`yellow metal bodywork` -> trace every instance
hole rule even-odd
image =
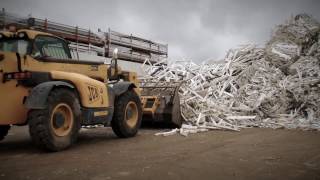
[[[104,82],[106,82],[108,77],[107,74],[107,70],[109,67],[109,65],[101,64],[97,65],[93,64],[92,65],[88,64],[82,64],[77,60],[67,60],[65,61],[70,61],[70,63],[63,62],[59,62],[59,60],[53,61],[46,61],[36,60],[29,55],[24,55],[22,58],[21,67],[22,71],[33,71],[42,72],[59,71],[75,73],[82,74],[91,78]]]
[[[107,87],[108,77],[108,69],[111,65],[84,62],[80,62],[77,60],[70,59],[66,60],[52,60],[34,59],[31,55],[17,55],[16,53],[8,52],[0,52],[0,57],[5,56],[0,61],[0,110],[1,108],[0,117],[0,125],[13,124],[23,124],[26,122],[27,118],[28,109],[25,108],[23,102],[25,98],[29,95],[30,88],[19,85],[17,81],[13,80],[3,83],[3,77],[4,73],[17,72],[19,71],[18,66],[18,56],[20,57],[20,69],[23,73],[25,71],[34,72],[42,72],[49,73],[52,80],[56,80],[68,82],[74,85],[78,93],[82,107],[89,108],[105,108],[110,106]],[[53,36],[53,35],[46,33],[30,30],[21,30],[17,32],[22,32],[26,33],[29,39],[33,39],[38,35],[42,35]],[[129,81],[135,83],[138,88],[138,82],[137,73],[127,72],[123,73],[126,81]],[[108,114],[107,110],[94,113],[94,116],[102,116]],[[16,33],[6,32],[1,33],[8,37],[13,37]],[[140,95],[140,89],[135,87],[136,94]]]
[[[81,104],[83,107],[92,108],[96,108],[109,107],[108,95],[107,88],[106,84],[88,77],[84,75],[76,73],[72,73],[59,71],[51,71],[51,76],[53,80],[59,80],[66,81],[70,82],[76,87],[80,97]]]
[[[154,116],[156,112],[156,111],[160,105],[160,100],[158,96],[143,96],[141,97],[142,109],[143,113],[146,114],[151,115],[154,119]],[[147,107],[148,105],[148,100],[151,100],[153,103],[151,107]]]
[[[18,82],[14,80],[3,83],[3,76],[5,72],[14,72],[18,71],[17,66],[17,58],[15,53],[9,52],[4,53],[5,52],[0,52],[4,57],[2,61],[0,61],[0,84],[1,82],[0,89],[0,125],[11,124],[21,124],[26,121],[26,117],[28,110],[24,107],[23,102],[24,97],[28,95],[28,88],[21,86],[17,86]]]
[[[99,107],[109,107],[108,98],[107,87],[105,83],[103,83],[107,81],[107,70],[110,66],[102,64],[98,65],[80,64],[68,63],[64,63],[45,61],[46,62],[33,59],[30,55],[26,55],[22,58],[21,67],[22,71],[50,72],[52,80],[58,80],[70,82],[76,87],[80,97],[80,101],[82,106],[90,108]],[[69,61],[75,61],[74,59]]]
[[[91,65],[85,64],[73,64],[52,62],[42,62],[34,59],[27,55],[21,58],[21,67],[22,71],[50,72],[52,80],[57,80],[69,82],[75,86],[78,92],[80,100],[82,106],[88,108],[100,108],[109,107],[109,103],[107,87],[104,82],[107,78],[107,65],[96,65],[93,71]],[[0,117],[0,124],[22,124],[26,122],[28,110],[23,106],[23,101],[29,94],[29,88],[19,85],[17,81],[13,80],[3,83],[3,74],[7,72],[18,72],[17,63],[18,65],[16,54],[11,52],[0,52],[4,57],[0,64],[0,106],[1,110]]]
[[[141,96],[141,89],[139,87],[140,82],[137,76],[137,73],[136,72],[132,72],[124,71],[120,73],[125,77],[123,77],[125,81],[131,82],[132,83],[136,85],[134,86],[138,87],[134,89],[135,93],[140,96]]]
[[[74,62],[75,60],[65,60],[70,62],[70,63],[55,61],[44,61],[35,59],[29,55],[20,55],[21,63],[21,71],[46,72],[51,74],[52,80],[57,80],[66,81],[72,83],[76,88],[80,97],[81,106],[89,108],[96,108],[109,107],[107,87],[105,83],[108,77],[107,74],[108,65],[101,64]],[[24,108],[23,101],[29,94],[30,88],[24,87],[18,84],[17,80],[11,80],[2,84],[4,73],[13,72],[18,72],[18,62],[16,53],[10,52],[0,52],[1,56],[4,56],[0,62],[0,107],[1,111],[0,116],[0,124],[22,124],[26,122],[27,118],[28,109]],[[53,36],[51,34],[29,30],[21,30],[17,32],[25,32],[30,39],[34,38],[38,35],[44,35]],[[2,32],[2,34],[8,37],[13,37],[15,33],[7,32]]]
[[[17,33],[22,32],[26,33],[29,39],[33,39],[38,35],[43,35],[56,37],[58,37],[51,34],[43,32],[33,30],[23,29],[22,30],[18,30]]]
[[[11,32],[5,31],[0,33],[7,37],[12,37],[18,33],[21,32],[22,32],[26,33],[29,39],[33,39],[38,35],[44,35],[58,37],[51,34],[43,32],[31,30],[25,29],[21,29],[23,30],[18,30],[17,33]]]
[[[2,32],[0,33],[7,37],[12,37],[15,33],[10,32],[6,31],[7,32]]]

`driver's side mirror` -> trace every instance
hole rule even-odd
[[[109,76],[110,80],[118,80],[118,67],[117,63],[118,55],[118,50],[116,47],[113,51],[113,55],[112,56],[110,69]],[[114,74],[113,72],[114,69]]]
[[[111,62],[111,66],[115,68],[116,70],[117,68],[116,69],[117,66],[118,53],[118,49],[116,47],[113,51]]]
[[[112,60],[114,60],[118,59],[118,50],[116,47],[113,51]]]

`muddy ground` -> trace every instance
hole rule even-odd
[[[32,146],[26,127],[14,127],[7,138],[0,143],[0,179],[41,179],[45,180],[50,179],[100,180],[111,179],[188,179],[314,179],[320,179],[320,132],[292,130],[246,129],[240,132],[218,131],[196,134],[186,137],[178,136],[160,137],[153,134],[162,130],[157,129],[143,128],[137,137],[126,139],[118,139],[109,128],[99,128],[81,131],[78,143],[70,149],[56,153],[45,153]]]

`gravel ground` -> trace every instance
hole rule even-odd
[[[128,139],[120,139],[115,136],[110,128],[82,129],[80,135],[78,143],[70,149],[55,153],[45,153],[32,146],[27,127],[14,127],[4,141],[0,142],[0,179],[29,179],[33,180],[40,179],[46,180],[51,179],[99,180],[112,179],[175,179],[281,179],[320,179],[320,132],[295,130],[245,129],[240,132],[220,131],[213,131],[191,135],[187,138],[178,135],[167,137],[153,136],[162,129],[141,129],[138,136]]]

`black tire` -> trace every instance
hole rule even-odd
[[[8,133],[9,130],[11,126],[9,125],[0,125],[0,141],[1,141],[5,138]]]
[[[129,90],[120,96],[115,99],[115,106],[114,115],[111,124],[113,130],[116,135],[121,138],[125,138],[132,137],[136,135],[141,124],[142,117],[142,113],[141,102],[139,97],[133,90]],[[137,113],[137,117],[135,114],[133,113]],[[128,118],[129,114],[131,114],[130,117],[129,116]],[[133,107],[135,106],[136,108]],[[130,118],[133,117],[135,118]]]
[[[59,151],[65,149],[69,147],[76,141],[80,127],[81,119],[81,115],[80,104],[78,99],[76,95],[71,90],[60,88],[52,90],[49,95],[47,100],[48,106],[46,109],[40,110],[31,110],[28,115],[29,131],[32,139],[35,145],[40,148],[45,150],[52,151]]]

